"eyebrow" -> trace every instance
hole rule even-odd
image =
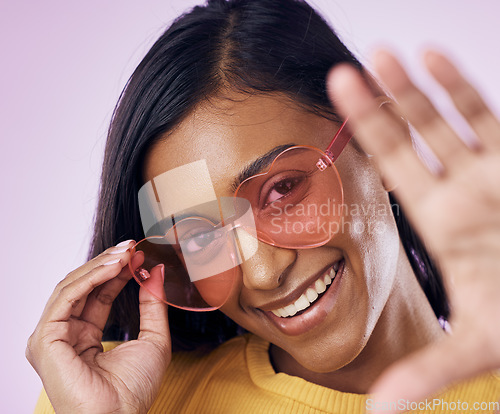
[[[210,216],[204,213],[195,211],[188,211],[183,213],[175,214],[175,213],[170,216],[174,224],[174,225],[187,218],[201,218],[206,219],[212,222],[212,223],[216,223],[220,221],[222,219],[219,217],[213,217],[211,214]],[[216,203],[215,199],[213,202]],[[219,204],[216,205],[219,206]]]
[[[271,165],[275,158],[283,151],[296,145],[296,144],[291,143],[289,144],[281,145],[273,148],[265,154],[259,157],[243,168],[233,182],[231,186],[232,193],[234,193],[240,184],[244,181],[252,176],[260,173],[264,170]]]

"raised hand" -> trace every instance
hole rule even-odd
[[[171,348],[167,317],[167,307],[144,289],[140,288],[140,333],[138,339],[126,342],[103,354],[101,344],[102,332],[110,311],[112,302],[131,277],[127,265],[130,260],[141,260],[131,249],[134,243],[127,242],[109,249],[69,274],[57,286],[49,300],[38,324],[28,343],[26,354],[28,359],[40,376],[48,396],[56,412],[69,413],[121,413],[145,413],[153,403],[160,386],[162,378],[171,358]],[[163,285],[161,268],[151,272],[151,280]]]
[[[427,52],[424,59],[427,69],[449,94],[455,105],[477,136],[477,142],[467,147],[426,97],[410,80],[400,63],[389,53],[382,51],[375,56],[375,66],[379,76],[397,100],[401,113],[419,132],[442,164],[440,171],[432,173],[416,154],[408,137],[402,132],[400,120],[395,119],[388,111],[377,110],[378,104],[361,76],[352,67],[342,66],[334,69],[329,77],[329,89],[334,103],[353,123],[357,139],[368,153],[373,154],[384,177],[397,185],[395,192],[413,224],[438,262],[442,271],[452,310],[451,323],[452,333],[442,340],[398,362],[385,371],[374,385],[372,391],[378,401],[396,401],[401,398],[416,402],[438,391],[443,387],[486,371],[500,368],[500,122],[487,107],[477,92],[464,78],[450,61],[440,54],[432,51]]]

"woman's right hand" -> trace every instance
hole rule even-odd
[[[56,412],[67,413],[123,413],[144,413],[151,407],[159,390],[164,372],[171,359],[171,344],[167,316],[167,306],[141,287],[139,295],[140,309],[140,333],[137,340],[127,341],[104,354],[101,344],[103,331],[113,301],[131,277],[127,264],[134,259],[133,242],[129,241],[110,248],[71,273],[57,285],[46,306],[37,327],[29,339],[26,351],[27,358],[41,378],[45,389]],[[162,272],[159,268],[155,275],[152,271],[151,278],[162,284]]]

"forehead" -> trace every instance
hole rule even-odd
[[[254,160],[278,146],[289,144],[310,145],[323,149],[327,146],[338,126],[333,122],[308,112],[293,104],[290,99],[280,94],[262,95],[253,95],[233,93],[203,101],[172,131],[157,142],[149,151],[145,160],[144,180],[148,181],[164,172],[199,161],[204,160],[217,197],[228,196],[232,193],[231,185],[242,169]]]

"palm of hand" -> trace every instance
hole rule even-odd
[[[140,332],[137,340],[126,342],[107,352],[102,352],[102,335],[113,301],[132,276],[127,267],[129,260],[134,260],[135,254],[130,248],[133,241],[127,241],[108,249],[88,262],[71,272],[57,285],[46,306],[38,325],[28,341],[26,356],[43,380],[43,385],[55,410],[59,412],[90,412],[94,413],[125,412],[147,412],[154,400],[171,357],[167,312],[167,305],[142,288],[139,291]],[[150,274],[152,283],[163,286],[162,269]]]
[[[486,368],[492,366],[493,358],[500,366],[500,353],[498,346],[500,339],[500,330],[498,324],[493,323],[483,315],[500,315],[500,153],[471,154],[471,159],[451,175],[437,182],[414,206],[410,206],[410,214],[417,228],[439,262],[445,281],[452,310],[451,320],[453,333],[465,343],[470,343],[468,352],[485,357],[484,361],[477,362]]]
[[[500,368],[500,199],[500,123],[475,90],[446,58],[430,51],[426,56],[426,64],[432,75],[447,91],[459,111],[478,137],[477,149],[467,148],[425,95],[415,87],[398,61],[388,53],[381,52],[376,63],[379,74],[399,102],[400,109],[419,132],[442,163],[442,174],[433,174],[416,155],[409,140],[401,134],[400,121],[384,111],[376,110],[379,106],[371,91],[356,71],[346,68],[335,71],[331,81],[332,94],[344,114],[349,116],[358,132],[357,137],[367,152],[374,155],[382,173],[389,181],[399,184],[395,192],[415,228],[422,238],[441,269],[451,308],[451,333],[440,341],[420,350],[387,369],[371,389],[386,401],[397,401],[401,398],[415,401],[431,395],[450,383],[467,379],[488,370]]]
[[[471,154],[471,159],[465,165],[461,165],[457,171],[437,182],[428,189],[415,204],[406,206],[408,212],[419,231],[433,253],[438,259],[445,272],[450,268],[450,277],[461,269],[455,265],[469,259],[476,263],[479,256],[491,254],[495,251],[497,257],[500,246],[500,153],[480,154]],[[452,274],[451,269],[456,269]]]

